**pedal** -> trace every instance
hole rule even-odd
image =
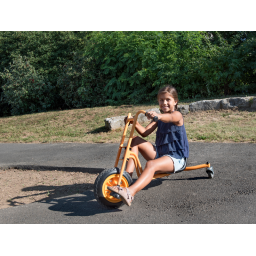
[[[112,192],[109,194],[117,199],[120,199],[120,195],[114,192]]]

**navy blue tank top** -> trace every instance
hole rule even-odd
[[[157,151],[160,157],[166,154],[169,154],[174,157],[177,158],[189,157],[189,148],[188,141],[184,124],[182,126],[178,126],[172,123],[173,122],[167,123],[165,123],[159,120],[158,123],[158,127],[156,135],[156,139],[155,143],[157,148]]]

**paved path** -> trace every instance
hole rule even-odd
[[[94,198],[92,189],[83,193],[21,206],[12,207],[0,210],[0,223],[252,223],[256,224],[256,170],[255,166],[256,144],[234,143],[189,143],[190,151],[189,165],[201,164],[209,161],[215,170],[215,178],[208,179],[204,169],[179,173],[165,178],[152,181],[147,187],[137,194],[131,207],[124,206],[117,210],[103,210]],[[87,172],[98,173],[104,169],[113,167],[118,147],[118,144],[75,144],[71,143],[55,144],[0,144],[0,167],[15,167],[57,169],[64,170],[77,169]],[[143,166],[146,161],[142,161]]]

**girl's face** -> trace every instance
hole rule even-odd
[[[175,105],[177,104],[177,100],[176,102],[173,97],[168,93],[163,93],[158,96],[158,98],[159,106],[161,110],[165,113],[172,112],[175,110]]]

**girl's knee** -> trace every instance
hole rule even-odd
[[[151,160],[147,161],[145,168],[146,169],[147,169],[154,172],[156,171],[156,168],[154,167],[156,167],[154,163],[154,160]]]

